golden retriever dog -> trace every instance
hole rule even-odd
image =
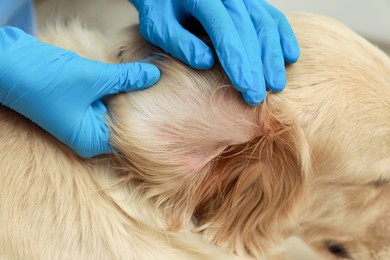
[[[143,41],[138,35],[136,28],[132,28],[114,39],[107,39],[75,22],[49,28],[40,36],[43,40],[76,52],[85,57],[110,63],[129,62],[152,56],[151,60],[163,73],[157,85],[147,90],[108,97],[109,114],[107,121],[111,129],[111,142],[117,153],[90,159],[82,159],[31,122],[5,107],[0,108],[0,224],[0,259],[282,259],[285,239],[297,235],[326,259],[390,259],[390,77],[390,59],[381,51],[340,23],[329,18],[306,14],[292,14],[288,17],[296,33],[301,49],[301,57],[298,63],[287,67],[287,88],[281,93],[268,93],[266,100],[257,107],[248,106],[232,87],[218,64],[208,71],[193,70]]]

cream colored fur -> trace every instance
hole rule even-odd
[[[133,28],[115,39],[105,39],[95,32],[84,28],[77,22],[64,26],[60,24],[46,30],[42,39],[90,58],[112,63],[132,61],[158,54],[160,58],[153,60],[161,69],[162,77],[158,84],[148,90],[114,96],[107,99],[110,112],[109,123],[112,130],[112,145],[122,152],[115,155],[87,160],[80,158],[27,120],[3,106],[0,111],[0,141],[2,146],[0,160],[0,258],[13,259],[213,259],[246,258],[269,259],[281,253],[285,239],[293,235],[300,236],[327,259],[339,259],[325,248],[330,242],[344,245],[352,259],[388,259],[390,255],[390,183],[390,60],[386,55],[338,22],[324,17],[302,14],[288,16],[299,40],[302,54],[299,62],[287,68],[288,86],[281,94],[269,93],[264,103],[258,107],[247,106],[231,86],[218,64],[210,71],[194,71],[142,41]]]

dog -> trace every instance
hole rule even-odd
[[[156,86],[146,90],[107,97],[105,101],[109,109],[108,124],[111,130],[111,143],[116,153],[91,159],[80,158],[37,126],[6,107],[0,109],[0,141],[2,145],[0,165],[0,257],[7,259],[280,259],[284,257],[284,244],[287,237],[298,236],[326,259],[388,259],[390,255],[390,169],[390,59],[380,50],[339,22],[329,18],[310,14],[289,14],[288,18],[295,32],[301,48],[301,58],[295,65],[287,65],[287,88],[281,93],[269,93],[263,103],[256,107],[247,105],[229,82],[219,64],[207,71],[198,71],[190,68],[145,42],[134,27],[112,39],[105,38],[95,31],[82,27],[78,21],[49,27],[39,35],[41,39],[89,58],[109,63],[130,62],[149,57],[161,69],[162,77]]]

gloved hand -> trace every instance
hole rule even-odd
[[[256,105],[264,99],[266,94],[266,83],[270,90],[279,92],[283,90],[286,84],[286,79],[284,62],[292,63],[298,60],[300,53],[295,36],[287,20],[283,14],[263,0],[130,0],[139,11],[140,23],[140,33],[145,39],[161,48],[194,68],[203,69],[210,68],[214,62],[211,50],[199,39],[181,26],[194,17],[201,23],[212,41],[222,65],[232,83],[242,94],[245,100],[252,105]]]
[[[105,64],[83,58],[72,52],[44,43],[16,28],[3,26],[0,30],[0,102],[27,117],[82,156],[89,157],[110,152],[109,139],[109,130],[105,122],[107,110],[101,99],[105,95],[126,91],[139,90],[151,86],[158,80],[160,73],[156,66],[149,64],[136,63],[124,64]]]

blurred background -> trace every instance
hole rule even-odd
[[[300,11],[317,13],[337,18],[342,21],[358,33],[366,38],[384,50],[390,55],[390,0],[325,0],[269,0],[269,2],[283,12]],[[138,16],[136,11],[127,0],[36,0],[37,13],[38,19],[38,26],[42,26],[51,20],[60,17],[66,17],[77,16],[85,20],[87,24],[99,28],[105,35],[112,35],[125,26],[137,22]]]
[[[269,0],[270,3],[285,13],[293,11],[317,13],[337,18],[346,24],[358,33],[385,51],[390,55],[390,0],[377,0],[373,1],[363,0],[283,0]],[[91,27],[96,28],[108,37],[116,33],[123,28],[138,21],[138,14],[131,4],[126,0],[35,0],[38,28],[42,28],[53,20],[74,17],[78,17]],[[288,252],[291,260],[315,260],[320,259],[302,242],[296,238],[289,239],[289,247]]]

